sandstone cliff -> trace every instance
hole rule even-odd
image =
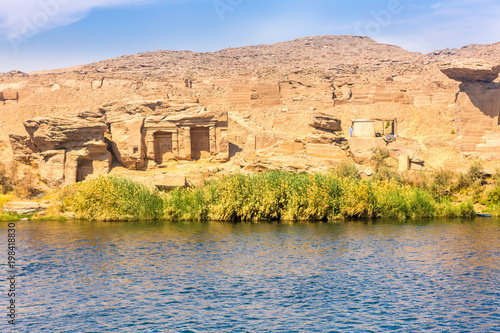
[[[376,120],[373,132],[384,133],[390,124],[391,132],[399,136],[396,142],[389,145],[393,154],[414,155],[416,150],[427,166],[465,167],[463,156],[478,156],[495,164],[500,157],[499,108],[497,96],[499,81],[496,76],[500,62],[500,44],[467,46],[461,49],[437,51],[426,55],[406,51],[396,46],[381,44],[369,38],[348,36],[324,36],[304,38],[284,43],[227,49],[211,53],[159,51],[121,57],[72,68],[33,73],[10,72],[0,75],[0,98],[2,155],[12,157],[12,147],[18,151],[19,159],[29,161],[37,139],[40,126],[65,126],[62,119],[74,111],[87,110],[99,112],[106,118],[104,136],[120,133],[107,148],[116,164],[138,169],[145,154],[138,144],[134,153],[133,142],[141,141],[146,117],[188,112],[205,108],[212,113],[229,112],[227,140],[230,157],[240,165],[256,160],[296,167],[323,167],[351,157],[362,163],[367,149],[372,146],[385,145],[381,138],[357,139],[346,145],[353,120],[365,119]],[[339,122],[340,128],[325,128],[310,126],[315,116],[321,124],[322,115]],[[32,133],[25,122],[40,117],[52,117],[43,123],[36,122],[38,129]],[[57,141],[44,134],[43,145],[57,150]],[[34,138],[29,142],[25,141],[26,128]],[[11,146],[8,135],[14,138]],[[67,132],[69,141],[75,142]]]

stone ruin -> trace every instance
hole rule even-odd
[[[118,117],[107,116],[104,110],[94,112],[86,111],[65,117],[40,117],[27,120],[23,124],[29,136],[10,135],[10,142],[16,159],[39,169],[40,179],[52,187],[77,182],[107,174],[115,162],[131,169],[145,169],[164,166],[170,160],[202,160],[225,161],[229,160],[228,121],[227,112],[189,111],[148,115],[143,113],[131,114],[122,114]]]
[[[457,137],[457,151],[467,153],[480,153],[495,159],[500,157],[500,84],[496,81],[500,72],[500,65],[490,64],[492,63],[465,62],[467,63],[452,63],[441,65],[441,71],[450,78],[460,82],[460,90],[457,94],[455,104]]]
[[[17,103],[19,100],[19,94],[16,90],[8,88],[2,91],[0,91],[0,102],[4,104],[13,102]]]

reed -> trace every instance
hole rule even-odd
[[[75,213],[78,218],[107,221],[112,220],[151,220],[163,218],[163,203],[158,190],[149,188],[142,184],[126,178],[122,178],[111,176],[106,177],[101,177],[88,181],[76,184],[68,193],[69,194],[64,200],[63,205]]]
[[[495,182],[495,186],[487,193],[486,200],[487,211],[493,215],[496,216],[500,216],[500,182]],[[499,174],[497,170],[497,175]]]
[[[96,220],[149,220],[153,219],[206,221],[211,220],[240,222],[241,221],[333,221],[350,218],[367,219],[378,218],[409,219],[438,216],[461,217],[475,216],[472,203],[454,204],[449,200],[437,200],[432,191],[402,183],[393,178],[373,181],[358,179],[357,174],[342,178],[338,173],[321,174],[292,173],[274,171],[265,173],[252,175],[237,174],[206,182],[202,187],[178,189],[165,194],[128,179],[113,177],[100,177],[96,179],[76,184],[58,192],[51,200],[60,211],[72,211],[80,218]]]

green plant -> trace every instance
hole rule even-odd
[[[402,182],[404,180],[403,179],[399,173],[390,169],[388,166],[380,166],[377,171],[372,178],[372,180],[377,181],[382,181],[386,180],[388,181],[392,179],[398,182]]]
[[[358,168],[356,168],[356,165],[352,163],[348,162],[343,162],[339,165],[338,165],[334,171],[334,174],[341,178],[359,178]]]
[[[378,170],[381,166],[386,166],[385,159],[389,157],[389,150],[386,148],[375,147],[377,148],[372,148],[372,154],[371,159],[375,164],[375,169]]]
[[[72,211],[80,218],[95,220],[151,220],[163,218],[163,202],[157,189],[149,188],[142,184],[126,178],[121,178],[112,176],[102,177],[102,176],[92,180],[79,183],[75,185],[74,191],[70,191],[69,196],[65,200],[64,206],[70,206]]]
[[[430,190],[433,194],[435,198],[440,199],[447,196],[451,195],[451,185],[453,178],[453,174],[449,169],[442,168],[434,172],[432,181],[429,185]]]

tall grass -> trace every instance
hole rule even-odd
[[[400,219],[442,216],[472,216],[473,212],[472,205],[446,204],[438,202],[429,191],[400,183],[394,180],[370,181],[353,178],[340,178],[333,174],[299,174],[273,171],[268,173],[253,175],[235,175],[206,183],[203,187],[195,189],[180,189],[165,195],[165,219],[200,220],[245,221],[293,221],[304,220],[331,221],[348,218],[389,218]]]
[[[163,218],[163,202],[158,190],[149,188],[139,183],[126,178],[122,178],[111,176],[107,177],[99,177],[90,181],[75,184],[72,190],[68,191],[68,196],[63,199],[63,205],[69,210],[75,213],[78,218],[94,220],[151,220]]]
[[[354,177],[341,177],[337,174],[304,174],[273,171],[266,173],[251,175],[238,174],[207,182],[202,187],[178,189],[165,194],[128,179],[113,177],[102,177],[89,181],[76,184],[63,190],[64,193],[52,197],[52,201],[61,210],[73,211],[79,218],[98,220],[149,220],[154,219],[177,220],[213,220],[238,222],[243,221],[331,221],[354,218],[370,219],[375,218],[407,219],[438,216],[467,217],[475,215],[472,203],[458,204],[443,200],[436,200],[430,191],[401,183],[393,179],[374,181],[365,180]]]
[[[495,186],[487,193],[486,200],[487,211],[493,215],[496,216],[500,216],[500,183],[495,182]]]

